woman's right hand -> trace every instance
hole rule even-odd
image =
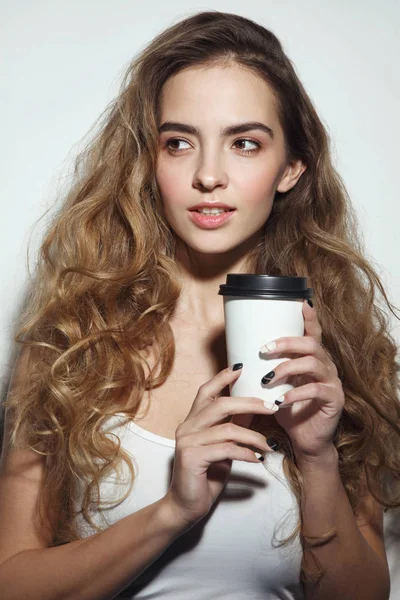
[[[217,396],[226,386],[235,382],[241,372],[226,368],[199,387],[191,409],[184,422],[179,425],[176,431],[176,447],[171,482],[165,498],[176,516],[190,527],[206,515],[225,486],[231,470],[232,460],[240,460],[248,462],[259,462],[254,452],[248,448],[236,445],[242,443],[261,449],[261,453],[274,452],[267,444],[265,437],[259,433],[238,425],[230,417],[236,415],[272,414],[275,410],[266,408],[260,398],[246,397]],[[228,417],[230,422],[225,422]]]

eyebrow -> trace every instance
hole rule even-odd
[[[272,129],[261,122],[253,121],[249,122],[246,122],[239,124],[226,127],[220,130],[221,137],[235,135],[245,133],[254,130],[260,130],[268,134],[271,139],[274,140],[274,133]],[[168,131],[176,131],[183,133],[200,136],[200,132],[198,128],[187,124],[171,121],[165,121],[158,129],[159,134]]]

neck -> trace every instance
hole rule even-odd
[[[252,273],[254,243],[248,242],[246,248],[238,247],[227,253],[205,254],[194,251],[182,243],[177,245],[175,260],[181,273],[182,291],[176,306],[175,317],[189,326],[194,326],[200,330],[220,329],[224,327],[223,297],[218,294],[220,284],[226,283],[226,277],[228,273]]]

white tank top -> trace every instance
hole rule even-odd
[[[294,544],[279,548],[276,543],[290,534],[295,526],[298,513],[297,503],[282,469],[282,453],[266,454],[266,468],[261,462],[257,464],[234,460],[227,484],[208,515],[188,531],[180,536],[123,592],[118,595],[117,599],[208,600],[304,600],[300,576],[302,550],[298,535]],[[124,415],[116,415],[107,426],[107,431],[120,437],[122,447],[131,455],[136,475],[132,492],[125,501],[105,511],[109,525],[162,498],[168,490],[175,449],[175,441],[149,432],[131,421],[123,425]],[[114,475],[101,483],[101,499],[112,500],[123,494],[123,483],[117,485]],[[78,522],[82,538],[97,533],[80,518]],[[93,518],[96,523],[103,524],[96,513]]]

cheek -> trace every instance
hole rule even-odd
[[[260,171],[259,169],[252,173],[249,173],[247,177],[238,180],[238,185],[240,188],[240,196],[243,202],[249,207],[256,208],[260,205],[265,206],[266,200],[273,199],[275,191],[276,175],[274,172],[268,171]]]
[[[156,180],[160,190],[165,208],[172,204],[177,205],[188,201],[187,194],[188,186],[187,188],[188,183],[183,175],[182,170],[174,169],[173,166],[164,164],[158,164],[156,172]]]

